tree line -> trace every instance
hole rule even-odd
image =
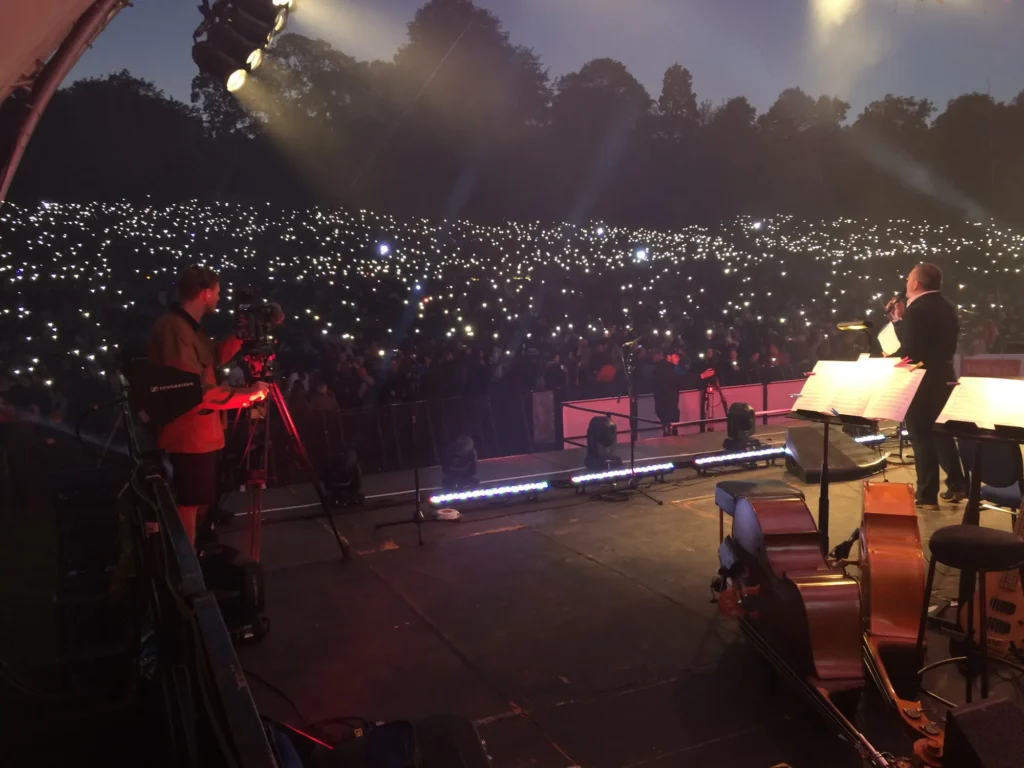
[[[537,53],[512,41],[497,17],[467,0],[429,0],[408,24],[408,39],[390,61],[359,62],[324,41],[283,34],[238,99],[204,75],[195,76],[187,106],[127,72],[75,82],[57,94],[37,130],[12,191],[12,200],[264,200],[289,206],[355,206],[403,215],[482,220],[607,221],[625,225],[670,228],[692,222],[709,223],[740,214],[791,214],[806,218],[859,217],[996,218],[1019,222],[1024,215],[1024,91],[1007,104],[975,92],[951,100],[940,114],[929,100],[888,94],[855,117],[842,99],[787,88],[762,115],[741,95],[716,104],[697,98],[689,71],[677,63],[665,71],[661,93],[655,99],[621,62],[602,57],[552,80]],[[0,108],[0,130],[9,130],[17,96]]]

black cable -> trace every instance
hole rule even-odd
[[[298,717],[299,723],[305,727],[312,727],[316,725],[308,720],[295,703],[287,694],[278,687],[257,673],[243,667],[243,672],[246,677],[256,681],[274,693],[289,705],[294,714]]]

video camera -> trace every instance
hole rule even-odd
[[[270,364],[274,356],[274,328],[283,321],[284,315],[280,305],[257,298],[252,289],[239,289],[235,306],[235,333],[237,338],[243,342],[242,351],[249,363],[254,378],[265,379],[272,378],[273,371]]]

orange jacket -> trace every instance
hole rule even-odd
[[[241,342],[233,336],[218,345],[207,336],[193,319],[181,310],[171,310],[158,319],[151,332],[148,348],[148,355],[151,362],[200,375],[205,397],[202,403],[160,429],[157,446],[171,453],[206,453],[224,448],[224,431],[220,411],[241,407],[250,401],[247,396],[232,388],[216,384],[216,367],[232,359],[241,347]]]

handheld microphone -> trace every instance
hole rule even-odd
[[[642,336],[632,340],[622,344],[623,347],[638,345],[637,344],[642,341]]]

